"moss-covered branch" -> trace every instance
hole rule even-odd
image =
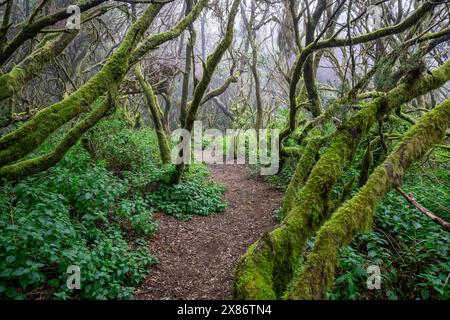
[[[195,88],[195,73],[194,58],[193,58],[196,39],[196,35],[194,27],[192,23],[188,24],[189,38],[186,42],[185,46],[184,69],[183,73],[181,90],[180,109],[180,125],[184,127],[187,114],[187,110],[189,95],[190,87],[191,73],[193,77],[193,85]],[[185,0],[185,16],[187,16],[191,13],[193,4],[193,0]],[[179,44],[183,46],[183,43]]]
[[[202,101],[210,83],[213,75],[217,67],[226,51],[232,44],[234,36],[234,22],[239,9],[240,1],[242,0],[234,0],[230,10],[225,34],[211,55],[210,53],[204,66],[203,75],[201,79],[195,87],[192,101],[191,101],[185,123],[184,128],[190,132],[192,131],[195,120]],[[184,169],[184,164],[182,163],[176,166],[176,171],[172,178],[172,183],[179,183]]]
[[[324,137],[319,135],[319,133],[315,134],[312,133],[308,139],[305,147],[303,150],[302,155],[297,164],[296,169],[292,177],[286,190],[285,195],[283,199],[283,204],[280,213],[282,220],[287,215],[294,205],[296,197],[302,185],[306,180],[311,170],[316,162],[318,156],[319,150],[324,140]]]
[[[72,30],[63,33],[57,37],[50,35],[41,41],[45,42],[45,44],[37,49],[30,55],[28,56],[17,65],[8,73],[0,76],[0,101],[10,97],[16,92],[17,92],[30,80],[39,73],[46,64],[60,54],[72,41],[78,33],[78,30]]]
[[[317,234],[315,245],[313,251],[308,257],[306,264],[298,276],[298,283],[286,296],[290,299],[323,299],[327,290],[333,283],[335,267],[338,263],[340,247],[349,243],[358,232],[369,228],[372,222],[374,210],[385,194],[394,187],[401,185],[403,176],[410,164],[418,159],[431,147],[442,140],[450,123],[450,99],[447,99],[440,105],[428,113],[413,127],[407,132],[403,140],[388,157],[370,176],[367,182],[356,195],[333,214],[331,219],[322,226]]]
[[[328,201],[329,193],[341,175],[347,162],[351,160],[362,138],[366,134],[373,124],[380,120],[384,115],[391,112],[403,103],[441,86],[450,79],[450,60],[430,74],[419,78],[412,83],[403,83],[383,96],[363,105],[361,110],[338,129],[331,139],[332,143],[314,167],[305,185],[296,197],[295,207],[288,214],[280,226],[271,232],[266,234],[251,246],[238,265],[235,286],[235,297],[243,299],[258,299],[279,297],[283,294],[287,284],[292,278],[293,273],[296,269],[307,239],[311,237],[328,217]]]
[[[11,0],[7,2],[3,13],[2,22],[0,29],[0,55],[3,51],[6,43],[8,30],[11,24],[10,24],[12,13],[12,9],[14,5],[14,1]]]
[[[136,65],[135,70],[135,74],[143,90],[153,121],[158,141],[162,163],[166,164],[170,163],[171,157],[169,145],[165,132],[162,120],[163,115],[158,102],[157,98],[154,93],[152,86],[146,81],[142,72],[140,65]]]
[[[0,52],[0,66],[4,64],[20,46],[28,40],[34,37],[45,27],[52,25],[61,20],[68,18],[73,13],[68,13],[66,7],[65,7],[52,14],[44,16],[34,21],[27,21],[23,23],[22,28],[6,46],[2,52]],[[87,0],[77,4],[81,12],[86,11],[101,4],[107,0]]]
[[[303,140],[309,135],[311,131],[318,127],[322,128],[325,123],[329,121],[338,110],[344,106],[338,102],[334,102],[327,108],[325,112],[322,113],[317,117],[307,123],[301,130],[297,130],[292,134],[292,138],[299,144],[301,144]]]
[[[0,166],[6,165],[21,158],[36,148],[53,132],[58,128],[88,108],[97,98],[106,92],[112,87],[117,86],[123,79],[129,69],[129,62],[130,52],[132,52],[162,7],[162,4],[155,4],[149,6],[138,20],[133,25],[125,37],[120,46],[100,71],[79,89],[61,101],[46,108],[37,113],[35,117],[16,130],[0,138]]]
[[[303,70],[303,77],[306,89],[310,103],[310,109],[314,117],[321,115],[320,101],[316,83],[316,78],[315,74],[316,72],[314,64],[314,58],[312,54],[306,59]],[[326,8],[327,4],[327,0],[319,0],[316,5],[315,9],[313,13],[306,22],[305,29],[305,46],[310,45],[314,40],[314,34],[319,20]]]
[[[203,9],[206,5],[208,0],[199,0],[197,4],[193,7],[192,11],[176,24],[173,28],[168,31],[164,32],[154,35],[150,36],[142,41],[133,52],[130,58],[130,63],[133,64],[137,63],[146,53],[154,49],[160,45],[166,42],[174,39],[178,37],[200,14]]]
[[[204,97],[202,100],[201,104],[203,105],[204,104],[212,99],[217,97],[224,93],[229,87],[231,83],[236,83],[238,79],[239,75],[239,71],[238,73],[234,75],[230,75],[224,82],[221,86],[208,92]]]
[[[208,56],[203,72],[203,76],[195,88],[192,101],[190,105],[186,120],[185,130],[191,131],[199,108],[216,68],[226,51],[231,45],[233,41],[234,31],[234,22],[239,8],[240,0],[234,0],[229,13],[225,36],[221,40],[212,54]]]

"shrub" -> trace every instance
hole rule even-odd
[[[94,131],[92,140],[97,153],[100,158],[106,161],[108,168],[117,174],[127,171],[134,171],[138,170],[143,166],[147,166],[150,164],[160,164],[160,158],[156,135],[151,129],[147,128],[135,129],[130,127],[116,116],[114,118],[101,121],[96,127]]]

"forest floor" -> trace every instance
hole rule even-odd
[[[159,264],[153,267],[148,277],[136,291],[136,299],[228,299],[232,298],[235,265],[246,249],[266,231],[273,229],[277,224],[273,216],[274,212],[281,204],[282,194],[266,182],[247,177],[244,165],[210,165],[211,179],[221,184],[226,188],[225,196],[228,206],[224,213],[210,215],[205,217],[195,216],[189,221],[180,221],[173,217],[158,213],[154,218],[160,221],[159,229],[150,243],[150,251],[159,259]]]

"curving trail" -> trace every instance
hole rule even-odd
[[[153,267],[148,277],[136,291],[136,299],[231,299],[234,279],[234,266],[238,259],[253,242],[266,231],[273,229],[276,223],[272,216],[275,209],[281,205],[282,193],[271,187],[268,183],[246,177],[244,165],[210,165],[211,178],[226,187],[225,196],[228,206],[224,213],[205,217],[195,216],[191,221],[183,222],[160,213],[154,217],[161,221],[158,230],[151,242],[151,252],[159,259],[159,264]]]

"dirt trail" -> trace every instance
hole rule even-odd
[[[194,217],[191,221],[183,222],[169,216],[159,214],[155,217],[161,222],[156,234],[151,243],[151,252],[159,259],[159,264],[152,268],[151,272],[140,288],[136,290],[136,299],[231,299],[234,279],[234,267],[238,259],[253,242],[266,231],[274,228],[276,224],[272,216],[275,209],[280,206],[282,194],[273,188],[267,183],[248,178],[245,174],[245,166],[241,165],[210,165],[211,178],[226,187],[225,197],[228,203],[228,207],[224,213],[203,217]]]

